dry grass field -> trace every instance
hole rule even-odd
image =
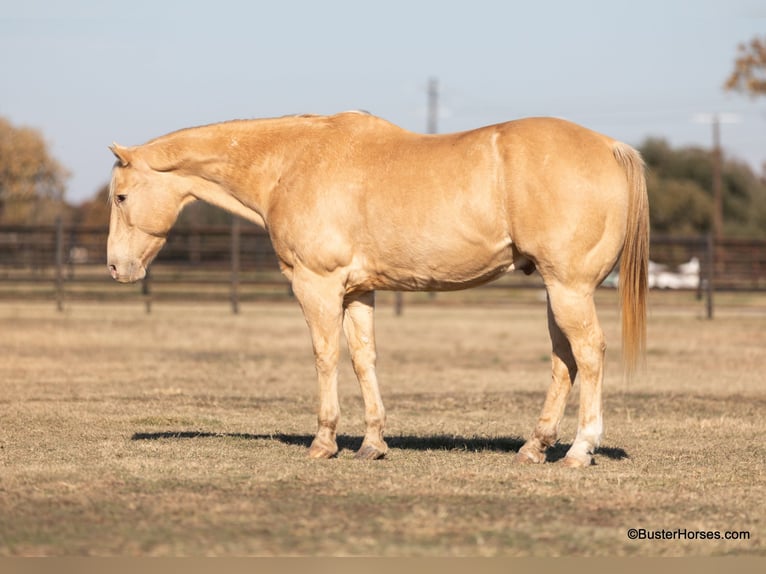
[[[388,414],[389,455],[382,461],[365,462],[352,459],[363,431],[361,398],[346,356],[341,373],[341,450],[336,460],[314,461],[304,456],[315,427],[315,380],[308,334],[297,304],[249,303],[234,317],[225,304],[197,306],[161,303],[147,316],[140,303],[106,304],[71,303],[62,314],[51,304],[0,303],[0,555],[236,556],[247,555],[508,556],[652,556],[765,555],[766,368],[766,306],[718,313],[713,322],[702,319],[702,305],[684,294],[670,303],[653,294],[646,369],[628,384],[620,378],[618,317],[612,294],[604,291],[600,312],[610,346],[605,391],[605,440],[591,468],[573,471],[557,463],[575,435],[577,385],[562,425],[561,441],[544,466],[516,466],[512,458],[536,420],[550,375],[544,303],[535,298],[493,306],[457,304],[449,295],[406,308],[404,316],[395,318],[384,296],[378,310],[379,373]],[[700,539],[697,532],[749,531],[749,540]],[[630,528],[673,532],[671,539],[629,539]]]

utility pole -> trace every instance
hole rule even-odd
[[[430,77],[428,85],[428,102],[427,125],[427,134],[434,134],[438,133],[438,98],[439,94],[438,79],[434,77]]]
[[[726,113],[706,113],[695,115],[693,119],[694,123],[710,124],[712,127],[713,148],[712,149],[712,180],[713,202],[711,218],[713,236],[716,241],[720,240],[723,234],[723,197],[722,164],[721,131],[720,125],[723,123],[730,124],[739,122],[741,118],[738,114]]]
[[[693,121],[697,123],[710,124],[712,128],[712,150],[711,154],[712,166],[712,183],[713,201],[711,218],[712,230],[708,235],[706,242],[707,258],[707,285],[706,289],[707,311],[707,319],[713,319],[713,300],[715,273],[716,267],[721,265],[723,254],[720,244],[723,234],[723,203],[722,156],[720,123],[736,123],[741,120],[737,114],[699,114],[694,117]]]
[[[723,232],[723,209],[722,152],[720,142],[720,114],[713,114],[712,119],[713,148],[712,153],[712,184],[713,198],[712,233],[708,237],[707,245],[709,264],[708,279],[707,318],[712,321],[714,313],[713,300],[715,267],[721,260],[719,247]]]
[[[720,241],[723,234],[723,201],[722,164],[722,152],[720,142],[720,118],[719,114],[714,114],[712,118],[713,143],[712,162],[713,215],[712,220],[713,235],[716,242]]]

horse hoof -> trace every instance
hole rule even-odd
[[[563,459],[562,464],[569,468],[583,468],[589,466],[593,463],[591,456],[587,455],[585,459],[577,458],[573,456],[568,455]]]
[[[309,458],[318,459],[329,459],[335,457],[337,453],[337,446],[333,449],[316,443],[312,443],[311,447],[309,448],[308,453]]]
[[[361,448],[355,453],[354,458],[362,460],[375,460],[384,458],[386,454],[386,450],[367,444],[363,444]]]
[[[532,453],[522,450],[520,450],[514,458],[515,463],[520,464],[540,464],[545,462],[546,458],[545,453],[539,453],[536,455]]]

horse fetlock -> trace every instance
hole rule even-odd
[[[556,428],[549,430],[535,430],[532,440],[536,441],[538,448],[544,452],[546,450],[556,444],[558,437],[558,433]]]

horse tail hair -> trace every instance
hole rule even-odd
[[[629,189],[629,197],[625,240],[622,251],[619,272],[619,294],[622,322],[622,358],[626,375],[630,376],[636,369],[640,359],[644,358],[646,346],[646,316],[648,285],[649,240],[650,234],[648,197],[645,176],[645,165],[638,151],[625,144],[617,142],[613,147],[614,156],[625,172]]]

